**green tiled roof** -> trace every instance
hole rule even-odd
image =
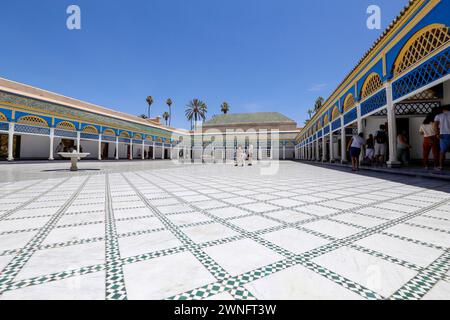
[[[261,112],[259,113],[249,113],[235,114],[219,115],[213,116],[213,118],[205,122],[203,126],[231,125],[241,124],[256,123],[280,123],[295,124],[295,121],[277,112]]]

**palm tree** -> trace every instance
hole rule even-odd
[[[197,128],[197,124],[199,120],[205,120],[206,118],[207,109],[207,105],[202,101],[198,99],[193,99],[187,104],[185,114],[188,120],[191,121],[191,125],[191,129],[196,128]],[[192,123],[195,123],[193,127]]]
[[[316,100],[314,109],[316,112],[322,107],[324,102],[324,98],[322,97],[318,97]]]
[[[314,111],[315,110],[309,109],[307,112],[309,116],[310,120],[312,117],[312,113],[313,115]]]
[[[166,104],[168,105],[169,109],[169,127],[171,124],[172,116],[171,107],[173,103],[171,99],[169,99],[171,98],[167,99]]]
[[[148,119],[148,116],[144,114],[142,114],[137,117],[144,119]]]
[[[230,110],[230,107],[228,103],[227,102],[223,102],[223,104],[221,106],[221,112],[226,115]]]
[[[146,99],[146,100],[148,104],[148,118],[150,118],[150,115],[151,107],[154,101],[152,96],[148,96]]]
[[[162,116],[166,123],[167,126],[168,123],[169,118],[170,120],[170,115],[167,111],[165,112],[164,112]]]

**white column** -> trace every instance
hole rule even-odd
[[[283,160],[287,159],[286,158],[286,148],[284,144],[283,146]]]
[[[320,157],[319,144],[319,140],[317,137],[316,144],[316,161],[320,161]]]
[[[130,146],[129,144],[130,148],[130,155],[129,160],[133,160],[133,139],[130,139]]]
[[[389,159],[387,163],[389,167],[395,167],[401,165],[397,158],[396,139],[397,132],[396,119],[395,110],[395,106],[393,102],[392,88],[391,83],[386,84],[387,106],[387,110],[388,130],[389,152]]]
[[[153,142],[153,160],[157,159],[156,158],[156,144],[157,143]]]
[[[102,147],[101,149],[102,143],[102,134],[99,134],[98,145],[98,160],[101,161],[102,159]]]
[[[49,156],[49,160],[52,161],[54,160],[54,128],[50,128],[50,134],[49,139],[50,137],[50,145]]]
[[[115,159],[118,160],[119,160],[119,137],[116,137],[116,141],[115,145],[116,149],[116,155]]]
[[[334,156],[334,136],[330,123],[330,140],[329,144],[330,150],[330,162],[334,162],[335,161]]]
[[[346,136],[346,132],[343,116],[341,120],[342,121],[341,134],[341,163],[346,163],[347,161],[347,145]]]
[[[164,161],[165,157],[165,153],[164,155],[165,151],[165,147],[164,143],[162,143],[161,152],[162,154],[161,159],[163,159]]]
[[[322,139],[322,160],[323,162],[326,161],[326,142],[325,144],[326,137],[324,132],[323,130]]]
[[[8,142],[8,161],[13,161],[14,159],[13,146],[14,148],[14,140],[15,124],[13,123],[9,123]]]
[[[145,140],[142,140],[142,144],[141,155],[141,159],[144,160],[145,160]]]
[[[80,153],[81,135],[81,134],[78,130],[77,132],[77,153]]]

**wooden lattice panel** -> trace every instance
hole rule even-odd
[[[60,122],[57,126],[57,130],[58,129],[69,131],[76,131],[76,129],[75,125],[69,122],[63,121],[64,122]]]
[[[329,122],[329,118],[327,114],[324,119],[324,126],[328,125],[330,121]]]
[[[351,110],[355,105],[355,100],[352,94],[349,94],[346,98],[344,102],[344,110],[345,112]]]
[[[94,127],[92,126],[88,126],[83,129],[83,133],[94,134],[98,134],[98,130]]]
[[[148,136],[146,140],[149,141],[153,141],[153,138],[150,136]]]
[[[374,73],[367,78],[362,88],[361,93],[361,98],[364,99],[375,93],[377,91],[383,86],[382,80],[378,74]]]
[[[114,131],[110,129],[106,129],[103,134],[103,135],[108,136],[112,136],[112,137],[116,136],[115,132]]]
[[[126,132],[122,132],[120,135],[121,138],[130,138],[130,135]]]
[[[332,115],[332,120],[336,120],[340,115],[339,109],[336,106],[333,110]]]
[[[444,25],[437,24],[433,24],[419,31],[409,40],[401,51],[395,65],[394,75],[396,76],[402,73],[428,56],[445,45],[450,41],[450,29]]]
[[[48,128],[49,126],[47,122],[43,119],[35,116],[24,116],[17,121],[17,123],[23,125],[27,125],[41,127]]]
[[[140,134],[136,134],[134,137],[135,140],[142,140],[142,136]]]
[[[2,113],[0,113],[0,122],[7,122],[8,120],[6,116]]]

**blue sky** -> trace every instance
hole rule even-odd
[[[2,15],[0,22],[2,41],[0,52],[0,76],[104,106],[137,115],[146,113],[146,95],[152,95],[155,100],[151,116],[162,114],[166,110],[165,101],[169,96],[174,102],[172,126],[188,128],[189,124],[184,117],[185,104],[193,98],[200,98],[207,103],[209,117],[220,112],[220,105],[224,100],[230,103],[232,112],[280,111],[301,124],[307,118],[306,110],[314,105],[315,98],[321,94],[326,99],[383,31],[366,28],[366,8],[373,3],[382,8],[382,29],[387,26],[406,4],[408,0],[316,0],[312,1],[294,0],[82,0],[3,0],[1,5]],[[82,12],[82,30],[70,31],[66,28],[66,8],[71,4],[80,5]]]

